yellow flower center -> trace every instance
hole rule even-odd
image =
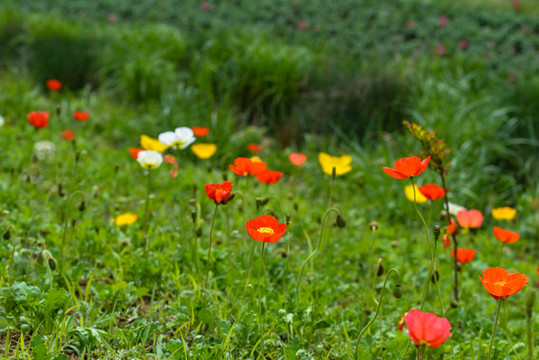
[[[502,281],[494,283],[496,285],[501,286],[505,286],[506,282],[507,281]]]
[[[272,228],[268,227],[262,227],[257,230],[260,233],[270,234],[272,235],[274,234],[274,230]]]
[[[185,142],[183,141],[177,141],[173,143],[172,146],[175,147],[179,148],[185,144]]]

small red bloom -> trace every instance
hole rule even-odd
[[[207,1],[203,1],[200,5],[201,9],[207,11],[211,9],[211,3]]]
[[[460,210],[457,214],[457,220],[460,226],[464,228],[470,228],[475,229],[480,228],[482,224],[484,219],[481,211],[474,209],[470,210]]]
[[[520,239],[520,234],[513,232],[509,230],[500,228],[501,227],[494,226],[493,229],[494,234],[497,239],[503,242],[508,243],[513,243]]]
[[[459,43],[459,48],[464,51],[465,50],[468,48],[468,41],[466,40],[461,40]]]
[[[506,298],[520,291],[527,284],[528,280],[525,275],[518,273],[510,273],[506,270],[502,268],[487,268],[482,272],[483,278],[479,275],[479,277],[485,289],[497,300],[501,297]]]
[[[273,184],[277,182],[282,178],[283,174],[282,172],[269,170],[270,169],[265,169],[265,170],[257,174],[256,175],[257,179],[262,183],[267,184]]]
[[[50,79],[46,81],[46,85],[49,90],[53,91],[57,91],[61,89],[62,85],[62,83],[58,80],[54,79]]]
[[[451,336],[451,323],[445,318],[441,318],[432,313],[423,312],[419,310],[415,309],[408,312],[405,317],[405,321],[407,329],[407,333],[416,346],[421,347],[427,346],[430,348],[436,348],[443,344],[448,337]]]
[[[441,187],[437,185],[433,184],[426,184],[418,188],[419,192],[428,199],[431,200],[437,200],[445,196],[445,190]]]
[[[388,175],[396,179],[403,179],[418,175],[422,173],[428,166],[431,156],[429,156],[422,161],[419,157],[415,156],[411,156],[413,157],[402,158],[394,163],[394,169],[387,167],[382,168]]]
[[[300,166],[304,164],[307,160],[307,156],[301,153],[290,153],[289,155],[289,159],[292,164],[296,166]]]
[[[436,54],[440,56],[445,56],[447,53],[447,51],[444,45],[445,44],[438,44],[436,50]]]
[[[31,125],[38,129],[45,127],[49,124],[48,123],[49,112],[41,112],[35,111],[28,114],[27,115],[28,120]]]
[[[229,166],[232,171],[236,174],[242,176],[255,175],[261,172],[266,169],[266,164],[263,162],[254,162],[250,159],[241,157],[234,160],[234,165],[230,164]]]
[[[144,150],[142,149],[134,148],[130,148],[129,150],[132,157],[136,160],[138,158],[138,154],[142,151]]]
[[[444,27],[446,26],[449,19],[447,15],[445,14],[444,14],[439,17],[438,22],[439,27]]]
[[[475,251],[474,249],[470,249],[458,248],[457,251],[457,261],[460,263],[467,263],[471,261],[475,256]],[[451,252],[451,256],[455,258],[455,251],[454,248]]]
[[[164,155],[163,158],[164,161],[171,164],[175,164],[177,161],[176,162],[176,157],[175,157],[171,155]]]
[[[61,133],[61,137],[66,140],[70,141],[74,141],[75,140],[75,136],[72,130],[68,129],[66,130],[65,130]]]
[[[90,116],[89,112],[85,111],[79,111],[77,110],[73,112],[73,118],[77,121],[84,122],[82,121],[87,121],[90,117]]]
[[[273,216],[269,215],[265,215],[249,220],[246,224],[246,229],[250,236],[255,240],[269,243],[273,243],[278,241],[285,233],[287,228],[286,224],[279,223],[277,218]]]
[[[206,127],[200,127],[196,126],[192,128],[194,136],[199,137],[204,137],[208,135],[210,131],[210,129]]]
[[[451,216],[450,220],[450,224],[447,226],[447,230],[448,234],[456,234],[458,232],[458,228],[456,223],[454,219]]]
[[[448,235],[444,235],[442,238],[443,243],[443,247],[448,248],[446,247],[450,247],[451,243]]]
[[[413,20],[410,19],[406,21],[406,27],[409,28],[413,28],[415,24]]]
[[[247,145],[247,150],[254,153],[258,153],[258,152],[262,151],[262,149],[259,145],[252,143],[251,143]]]
[[[300,31],[305,30],[307,27],[307,23],[304,21],[298,21],[296,25],[296,29]]]
[[[233,184],[229,181],[225,181],[221,184],[205,184],[205,191],[207,195],[210,199],[215,201],[216,204],[225,204],[230,197]]]

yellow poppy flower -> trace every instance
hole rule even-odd
[[[256,156],[254,156],[249,159],[253,162],[263,162],[260,157]]]
[[[218,147],[214,144],[198,143],[191,146],[191,149],[196,156],[201,159],[208,159],[214,155]]]
[[[168,146],[163,144],[157,139],[152,138],[146,135],[141,135],[140,138],[140,144],[143,149],[148,150],[154,151],[162,153],[163,152],[170,147]]]
[[[324,153],[319,153],[319,161],[322,167],[323,172],[331,176],[334,167],[336,175],[342,175],[352,170],[352,166],[351,168],[352,157],[346,154],[339,157],[334,156]]]
[[[516,214],[516,209],[509,207],[506,206],[504,207],[492,209],[492,216],[497,220],[511,220],[515,218]]]
[[[113,219],[113,222],[118,226],[130,225],[134,223],[137,219],[139,217],[135,214],[131,213],[126,213],[118,216]]]
[[[412,185],[408,185],[404,187],[404,192],[407,199],[412,202],[414,201],[414,188]],[[415,189],[416,203],[424,203],[428,201],[428,200],[424,195],[423,196],[419,190],[417,185],[415,185]]]

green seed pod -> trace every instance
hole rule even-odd
[[[441,231],[441,227],[439,225],[435,225],[433,228],[433,232],[434,232],[435,239],[438,239],[439,236]]]
[[[52,258],[48,259],[48,265],[51,271],[52,271],[56,270],[57,266],[57,262],[55,258],[51,257]]]
[[[372,231],[376,231],[378,230],[380,226],[378,222],[376,221],[371,221],[369,224],[369,229]]]
[[[4,233],[2,237],[3,237],[3,239],[7,241],[10,240],[11,236],[11,233],[9,229],[7,229]]]
[[[285,216],[285,224],[288,226],[290,224],[291,220],[291,216],[288,212]]]
[[[343,228],[346,227],[347,223],[347,221],[343,214],[341,213],[337,214],[336,223],[339,228]]]
[[[78,210],[81,212],[85,211],[86,207],[86,204],[84,200],[83,200],[79,203]]]
[[[197,213],[196,208],[192,207],[191,210],[191,215],[193,223],[196,223],[197,215]]]
[[[535,289],[531,288],[527,291],[526,302],[526,314],[528,318],[531,318],[532,317],[534,302],[535,304],[536,293]]]
[[[394,297],[398,299],[402,297],[403,295],[403,289],[401,284],[396,284],[393,289],[393,293]]]
[[[257,210],[264,206],[269,202],[269,198],[267,197],[263,197],[259,198],[256,198],[256,206]]]
[[[451,307],[453,308],[457,308],[458,306],[458,302],[455,300],[454,299],[451,303]]]
[[[383,260],[384,259],[380,258],[377,265],[376,270],[376,275],[379,277],[383,275],[385,271],[385,268],[383,264]]]
[[[198,229],[197,227],[196,233],[196,237],[200,238],[202,235],[202,229],[200,226]]]

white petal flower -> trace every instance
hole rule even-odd
[[[0,127],[2,127],[5,123],[5,121],[4,116],[3,118],[0,114]]]
[[[187,127],[180,127],[176,128],[174,132],[169,131],[162,133],[158,136],[158,140],[163,144],[172,147],[176,149],[184,149],[196,140],[196,138],[191,128]]]
[[[41,160],[49,159],[53,157],[54,157],[55,151],[55,146],[53,142],[42,140],[44,141],[39,141],[35,143],[34,148],[34,150],[36,154],[38,159]]]
[[[466,210],[466,208],[462,206],[448,202],[449,208],[449,212],[451,215],[456,216],[458,212],[462,210]]]
[[[149,150],[145,150],[138,153],[137,161],[139,162],[141,166],[147,169],[155,169],[160,166],[163,161],[163,159],[162,155],[158,152]]]

